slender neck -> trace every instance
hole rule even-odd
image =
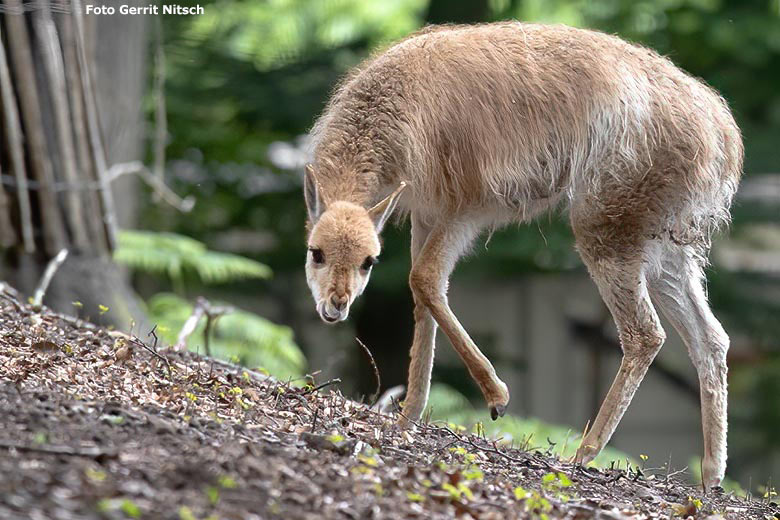
[[[320,146],[315,153],[315,164],[318,181],[326,199],[330,202],[341,201],[350,202],[367,208],[374,203],[379,195],[382,188],[381,175],[382,162],[377,154],[373,150],[361,151],[345,150],[341,147]]]
[[[366,207],[376,202],[387,186],[397,184],[400,173],[406,170],[407,154],[409,144],[399,104],[395,102],[397,93],[380,94],[389,85],[385,82],[376,83],[377,76],[369,76],[360,84],[356,84],[341,92],[314,126],[312,133],[314,148],[315,169],[318,180],[329,201],[343,200]]]

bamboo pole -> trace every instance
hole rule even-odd
[[[98,177],[91,157],[84,103],[83,90],[79,68],[72,14],[68,12],[57,16],[62,46],[67,92],[69,97],[72,119],[72,125],[78,169],[83,180],[98,182]],[[98,193],[93,190],[87,190],[83,196],[87,232],[94,250],[105,253],[109,251],[106,234],[102,221],[101,204]]]
[[[115,207],[107,170],[106,158],[100,131],[97,105],[84,43],[84,22],[82,12],[82,6],[80,0],[73,0],[73,13],[75,25],[75,39],[80,72],[82,79],[87,128],[98,180],[100,187],[99,191],[102,205],[103,221],[105,225],[105,230],[110,251],[116,247],[116,232],[117,228]]]
[[[8,196],[4,187],[0,183],[0,246],[7,248],[12,247],[17,244],[17,238],[11,221],[12,211]],[[2,169],[0,166],[0,175],[2,175]]]
[[[41,49],[47,74],[58,143],[60,163],[66,183],[74,187],[65,192],[66,219],[73,234],[73,242],[78,252],[85,252],[91,249],[85,226],[83,208],[80,193],[74,186],[79,182],[71,125],[71,118],[67,95],[62,51],[55,26],[51,15],[49,0],[40,0],[35,16],[36,32]]]
[[[31,52],[31,43],[26,25],[21,0],[5,0],[7,11],[4,15],[8,33],[8,42],[16,83],[19,87],[18,93],[32,175],[39,182],[38,194],[40,216],[45,252],[51,256],[55,255],[67,244],[56,197],[51,188],[54,179],[43,126],[34,65]]]
[[[27,185],[27,176],[25,168],[21,129],[16,101],[11,81],[4,45],[0,33],[0,93],[2,100],[5,132],[7,137],[7,142],[10,149],[10,163],[16,182],[16,192],[19,209],[19,216],[23,251],[29,254],[35,252],[35,246],[31,213],[31,206],[29,193]]]

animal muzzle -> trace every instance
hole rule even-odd
[[[346,295],[340,295],[333,294],[327,299],[320,302],[317,306],[317,311],[324,322],[331,324],[346,320],[349,314],[350,298]]]

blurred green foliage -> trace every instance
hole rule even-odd
[[[257,369],[283,380],[302,376],[306,365],[304,356],[294,341],[292,330],[288,327],[275,324],[253,313],[240,310],[234,310],[217,318],[209,339],[209,348],[212,356]],[[150,320],[158,325],[157,329],[162,339],[171,345],[176,343],[178,333],[194,309],[191,303],[177,295],[169,293],[160,293],[152,297],[148,302],[147,307]],[[187,343],[190,350],[204,353],[206,319],[202,319],[196,330],[189,338]]]
[[[163,292],[152,296],[147,303],[148,316],[163,340],[169,344],[176,344],[180,330],[193,312],[193,306],[184,296],[188,275],[196,277],[200,283],[219,284],[247,279],[265,279],[271,276],[270,268],[256,261],[236,255],[212,251],[199,241],[178,234],[128,230],[119,232],[119,243],[114,255],[116,261],[140,272],[168,277],[177,294]],[[215,318],[209,337],[205,337],[207,318],[201,318],[197,328],[188,338],[187,345],[190,350],[204,352],[207,341],[211,355],[251,367],[257,367],[281,379],[300,377],[305,367],[305,358],[293,339],[293,332],[289,327],[275,324],[253,313],[235,309],[225,304],[225,314]]]

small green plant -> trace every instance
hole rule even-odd
[[[459,500],[464,499],[473,500],[474,497],[472,492],[464,482],[459,482],[456,486],[448,482],[442,483],[442,490],[446,491],[449,493],[451,500]]]
[[[219,489],[214,486],[207,486],[205,491],[210,504],[215,506],[219,500]]]
[[[128,518],[141,518],[141,508],[136,505],[133,501],[128,498],[117,498],[113,499],[107,498],[103,498],[98,501],[96,505],[98,512],[103,513],[109,513],[113,511],[121,511]]]
[[[218,478],[218,483],[221,488],[228,489],[233,489],[237,487],[237,483],[231,476],[227,475],[223,475]]]
[[[532,518],[535,518],[541,520],[549,520],[548,513],[552,511],[552,505],[547,498],[546,498],[536,490],[529,491],[519,486],[514,489],[514,495],[517,500],[523,502],[525,511],[533,514]]]
[[[552,472],[545,474],[542,478],[542,485],[545,491],[566,503],[570,498],[569,494],[565,492],[566,489],[572,486],[572,482],[567,475],[561,472]]]
[[[120,510],[127,516],[131,518],[141,518],[141,509],[131,500],[126,498],[121,501],[120,506]]]
[[[189,507],[185,506],[181,506],[178,511],[180,520],[197,520],[197,519]]]

